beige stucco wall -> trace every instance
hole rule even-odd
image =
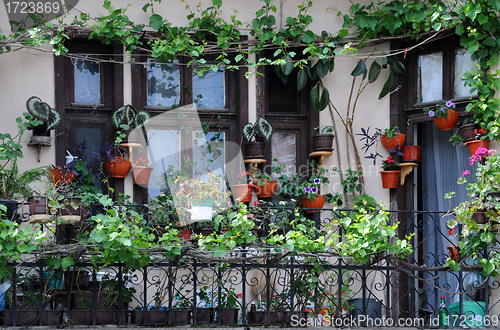
[[[1,55],[0,60],[0,88],[5,112],[9,113],[9,120],[0,121],[0,132],[15,132],[13,119],[25,112],[25,102],[31,95],[36,95],[54,107],[54,78],[53,57],[49,46],[44,46],[45,51],[24,49]],[[354,122],[355,132],[359,132],[359,128],[367,126],[385,128],[389,125],[389,96],[380,101],[376,99],[386,78],[382,74],[378,81],[367,88],[358,102],[357,113]],[[357,58],[349,56],[337,56],[335,71],[324,79],[334,104],[341,113],[345,114],[350,84],[350,73],[356,64]],[[337,16],[337,11],[346,11],[350,3],[343,1],[317,3],[307,12],[315,19],[310,28],[317,34],[324,30],[336,33],[343,23],[343,19]],[[226,20],[237,9],[237,19],[243,22],[243,33],[248,34],[247,23],[251,23],[252,18],[261,5],[258,1],[251,2],[239,0],[224,2],[222,15]],[[378,172],[380,168],[378,163],[376,168],[371,168],[371,162],[363,158],[363,165],[365,169],[366,192],[388,205],[389,191],[382,189]],[[160,4],[155,3],[155,12],[163,16],[175,25],[186,24],[188,12],[185,8],[186,3],[178,1],[165,1]],[[41,149],[40,164],[36,162],[38,150],[34,147],[25,147],[24,152],[24,160],[20,165],[22,170],[33,166],[55,164],[55,148],[52,146]],[[298,6],[302,1],[285,0],[275,3],[277,8],[276,19],[278,23],[287,17],[296,14]],[[255,80],[252,76],[249,81],[249,121],[254,120],[256,109],[255,95],[256,93]],[[127,14],[133,22],[147,22],[148,14],[142,13],[141,6],[135,4],[127,9]],[[78,11],[89,12],[94,16],[105,11],[98,2],[80,2],[77,6]],[[339,135],[342,168],[347,169],[344,132],[338,117],[336,118]],[[131,101],[130,65],[124,65],[124,99],[126,104]],[[0,6],[0,28],[4,31],[9,31],[6,15],[5,7]],[[331,125],[331,117],[327,109],[320,114],[320,126]],[[339,162],[336,153],[324,162],[327,168],[338,167]],[[126,193],[132,195],[132,178],[131,173],[126,180]],[[127,5],[130,1],[114,0],[113,5],[118,8]],[[333,176],[331,187],[336,191],[342,191],[338,182]],[[23,142],[28,143],[31,133],[27,132],[23,138]],[[196,3],[190,3],[192,11],[196,11]],[[201,1],[208,4],[212,1]],[[70,18],[75,13],[73,9]],[[363,49],[363,54],[369,52]]]

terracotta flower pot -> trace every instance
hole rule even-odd
[[[476,150],[481,147],[483,147],[488,148],[489,144],[489,140],[471,140],[473,141],[469,141],[465,142],[465,146],[466,144],[469,148],[469,151],[471,156],[475,154]]]
[[[270,182],[266,179],[264,185],[260,186],[257,183],[255,186],[255,190],[257,194],[260,198],[268,198],[273,196],[277,189],[277,180],[272,180],[274,181]]]
[[[420,161],[421,159],[421,146],[415,145],[411,145],[409,146],[403,146],[402,149],[403,154],[402,159],[403,162],[411,162]]]
[[[382,180],[383,188],[388,189],[393,189],[398,187],[398,183],[400,176],[401,171],[380,171]]]
[[[382,145],[387,151],[395,148],[394,147],[394,146],[398,146],[402,147],[404,143],[405,139],[405,134],[399,133],[398,134],[398,135],[389,139],[386,135],[384,135],[380,137],[380,141]]]
[[[455,128],[456,125],[458,121],[458,112],[454,110],[450,109],[448,111],[448,118],[440,118],[434,117],[434,122],[438,128],[442,131],[449,130]]]
[[[151,173],[151,172],[153,168],[148,166],[132,166],[133,177],[134,179],[134,184],[143,185],[148,185]]]
[[[118,156],[116,157],[115,157],[113,161],[106,161],[105,165],[107,170],[111,177],[118,178],[122,178],[126,177],[132,166],[130,161],[127,160],[122,157]]]
[[[234,185],[232,190],[233,196],[236,202],[242,202],[247,203],[251,201],[254,188],[254,186],[250,184],[236,184],[238,185]]]
[[[76,176],[73,172],[68,172],[63,174],[60,170],[56,168],[52,168],[51,170],[50,168],[50,172],[49,176],[52,182],[57,186],[63,185],[67,186],[71,184],[74,180]]]
[[[325,203],[325,197],[321,195],[318,194],[316,198],[312,200],[310,200],[305,197],[300,198],[302,208],[311,209],[322,209]],[[306,213],[318,212],[316,210],[306,210]]]

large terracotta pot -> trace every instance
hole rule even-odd
[[[134,179],[134,184],[143,185],[148,185],[150,176],[153,169],[152,167],[146,166],[132,166],[133,177]]]
[[[238,185],[234,185],[232,190],[233,196],[236,202],[242,202],[247,203],[251,201],[254,188],[254,186],[250,184],[236,184]]]
[[[456,125],[458,121],[459,116],[457,111],[450,109],[448,111],[448,118],[440,118],[434,117],[434,122],[438,128],[442,131],[449,130],[455,128]]]
[[[255,186],[255,190],[257,194],[260,198],[268,198],[273,196],[277,189],[277,180],[272,180],[274,181],[270,182],[266,179],[264,185],[260,186],[257,183]]]
[[[471,156],[475,154],[476,150],[482,147],[488,148],[489,144],[489,140],[471,140],[473,141],[469,141],[465,142],[465,146],[466,144],[469,148],[469,151]]]
[[[400,176],[401,171],[380,171],[382,180],[383,188],[387,189],[396,188],[398,187],[398,183]]]
[[[312,200],[310,200],[305,197],[300,198],[302,208],[309,209],[322,209],[325,203],[325,197],[321,195],[318,194],[316,198]],[[317,212],[316,210],[306,210],[306,213]]]
[[[132,166],[130,161],[127,160],[122,157],[118,156],[116,157],[115,157],[113,161],[106,161],[105,165],[107,170],[111,177],[118,178],[122,178],[126,177]]]
[[[52,168],[51,170],[50,168],[50,172],[49,176],[52,182],[57,186],[63,185],[67,186],[71,184],[74,180],[76,176],[73,172],[68,172],[63,174],[60,170],[56,168]]]
[[[390,150],[394,149],[394,146],[397,146],[402,147],[404,143],[405,139],[405,134],[399,133],[398,134],[398,135],[389,139],[386,135],[384,135],[380,137],[380,141],[382,145],[386,150]]]
[[[421,146],[415,145],[411,145],[409,146],[403,146],[402,150],[403,154],[402,159],[403,162],[411,162],[420,161],[421,159]]]

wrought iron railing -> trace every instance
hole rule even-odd
[[[173,260],[159,259],[137,271],[130,272],[121,264],[96,269],[89,263],[79,263],[66,271],[45,265],[43,261],[32,263],[15,263],[11,277],[3,286],[5,303],[0,313],[0,325],[7,326],[94,324],[171,325],[194,324],[287,325],[381,326],[388,325],[438,327],[437,321],[440,297],[444,295],[450,314],[450,325],[469,324],[480,321],[493,326],[496,318],[492,313],[499,300],[493,298],[499,282],[482,278],[478,267],[454,272],[442,267],[448,257],[455,258],[456,244],[444,225],[446,219],[441,212],[388,211],[392,222],[399,222],[399,235],[410,235],[414,253],[398,263],[389,263],[384,255],[378,255],[365,265],[354,264],[351,259],[339,257],[287,256],[280,259],[266,257],[261,250],[246,246],[238,246],[231,253],[235,261],[218,263],[186,256]],[[324,209],[309,215],[319,230],[339,217],[339,211]],[[56,228],[55,233],[59,242],[67,240],[70,226]],[[261,236],[265,237],[270,225],[263,222]],[[342,239],[344,231],[338,225],[335,233]],[[195,233],[202,230],[198,225],[192,225]],[[186,245],[197,245],[195,240],[187,240]],[[317,263],[311,263],[309,258],[315,258]],[[466,259],[464,264],[472,264]]]

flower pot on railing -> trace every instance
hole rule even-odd
[[[451,129],[455,128],[456,125],[458,121],[459,115],[458,117],[458,112],[452,109],[448,109],[448,116],[447,118],[441,117],[442,118],[434,117],[433,119],[436,126],[442,131],[450,130]]]
[[[154,168],[147,166],[132,166],[132,170],[133,174],[134,184],[141,185],[148,185],[151,173],[151,172]]]
[[[273,196],[277,189],[277,180],[274,180],[270,182],[266,179],[265,178],[265,183],[262,185],[256,184],[255,186],[255,190],[257,194],[260,198],[268,198]]]
[[[482,147],[489,149],[488,148],[489,144],[489,140],[485,139],[486,140],[473,140],[465,142],[465,145],[467,145],[471,156],[475,154],[476,150]]]
[[[402,161],[405,162],[417,162],[421,160],[421,146],[416,145],[402,146],[402,154],[403,152]]]
[[[118,157],[114,157],[113,161],[106,161],[105,163],[106,169],[110,175],[111,177],[118,178],[124,178],[129,172],[132,166],[130,161],[127,160],[120,156],[116,156]]]
[[[237,184],[233,186],[232,191],[233,196],[236,202],[242,202],[247,203],[251,201],[254,188],[254,186],[250,184]]]
[[[306,197],[302,197],[300,200],[301,204],[301,207],[307,209],[322,209],[325,203],[325,196],[321,195],[318,194],[316,198],[312,200],[307,199]],[[307,213],[317,212],[317,210],[306,210],[306,214]]]
[[[398,183],[400,176],[401,171],[380,171],[382,180],[383,188],[388,189],[393,189],[398,187]]]
[[[405,139],[405,134],[398,132],[399,133],[395,136],[391,138],[389,138],[385,135],[380,136],[380,141],[382,145],[386,150],[390,150],[394,149],[394,147],[399,145],[401,147],[403,146]]]

